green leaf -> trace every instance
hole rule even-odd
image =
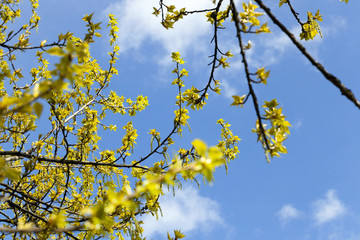
[[[43,110],[43,105],[41,103],[37,102],[36,101],[33,105],[33,110],[34,108],[35,114],[39,117],[40,117]]]
[[[204,156],[206,153],[207,149],[207,145],[202,141],[198,139],[195,139],[192,143],[192,144],[194,147],[196,151],[199,155]]]
[[[185,236],[185,235],[180,232],[180,230],[174,230],[175,239],[181,239],[187,236]]]
[[[167,236],[168,240],[173,240],[173,237],[172,239],[169,233],[167,233]]]
[[[232,104],[230,105],[233,106],[239,106],[240,104],[240,107],[243,107],[244,102],[246,95],[241,96],[235,95],[233,96],[232,96],[234,100]]]
[[[49,49],[46,51],[46,52],[51,55],[60,56],[64,56],[65,54],[65,52],[59,47],[53,47]]]

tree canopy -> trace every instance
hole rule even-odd
[[[183,58],[180,52],[173,52],[169,58],[173,67],[171,71],[174,77],[169,82],[178,93],[166,101],[174,101],[176,111],[167,113],[174,116],[167,132],[159,132],[155,127],[146,132],[149,141],[146,146],[137,145],[138,132],[131,119],[139,118],[151,99],[141,95],[133,99],[118,94],[109,83],[119,75],[116,65],[119,56],[117,16],[109,13],[107,23],[94,22],[94,13],[79,17],[77,24],[86,26],[86,33],[61,32],[57,37],[41,41],[33,40],[42,17],[37,14],[38,0],[30,0],[31,16],[22,15],[25,3],[18,0],[3,0],[0,5],[1,21],[0,30],[0,142],[0,180],[1,202],[0,207],[1,239],[11,236],[15,239],[97,239],[101,238],[120,239],[144,239],[141,215],[148,214],[155,216],[162,214],[159,199],[167,188],[173,191],[181,191],[182,182],[213,182],[215,168],[222,167],[228,169],[230,162],[238,156],[239,150],[237,145],[240,139],[233,131],[229,122],[221,118],[217,122],[220,132],[218,145],[208,147],[203,140],[195,139],[189,144],[183,144],[179,139],[191,129],[189,122],[192,112],[206,108],[207,101],[215,94],[221,94],[222,83],[217,74],[220,69],[230,68],[229,59],[235,55],[240,55],[247,88],[246,94],[233,96],[232,106],[241,107],[247,104],[253,107],[256,120],[252,130],[261,146],[267,161],[287,153],[286,140],[290,136],[291,125],[283,112],[283,108],[276,98],[260,103],[256,91],[257,85],[266,85],[271,71],[265,66],[259,68],[252,66],[247,57],[253,43],[246,38],[271,33],[269,21],[278,27],[316,70],[356,107],[354,111],[360,110],[360,103],[352,92],[343,82],[307,51],[303,43],[322,36],[321,25],[323,21],[321,11],[298,13],[291,0],[280,0],[278,6],[291,15],[301,28],[299,36],[294,35],[263,1],[212,0],[213,8],[205,9],[194,9],[178,8],[164,0],[154,2],[153,13],[165,29],[172,30],[181,19],[194,14],[202,15],[212,27],[212,38],[208,40],[213,50],[209,55],[209,74],[204,75],[203,86],[193,86],[188,80],[187,60]],[[108,39],[107,65],[103,66],[92,54],[92,46],[102,39]],[[238,52],[222,49],[220,36],[223,31],[232,31],[237,40]],[[101,143],[111,131],[116,133],[117,147],[113,149]],[[178,230],[168,234],[168,239],[180,239],[186,236]],[[25,57],[32,61],[25,64],[19,60]],[[103,37],[100,32],[104,27],[108,35]]]

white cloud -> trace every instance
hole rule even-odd
[[[342,16],[338,16],[330,15],[331,16],[327,16],[327,21],[326,19],[325,23],[320,26],[321,28],[322,33],[324,36],[324,38],[331,36],[334,36],[347,29],[348,29],[349,25],[346,19]]]
[[[296,209],[296,208],[289,204],[285,205],[278,211],[276,215],[278,216],[280,221],[284,224],[291,220],[298,218],[302,215],[302,212]]]
[[[281,56],[283,55],[285,51],[289,49],[289,48],[292,44],[288,36],[281,32],[278,32],[273,34],[268,37],[264,38],[261,39],[260,44],[266,48],[265,52],[263,54],[262,58],[268,65],[275,63],[279,61]],[[290,31],[293,33],[297,34],[297,27],[293,27]]]
[[[233,100],[232,96],[237,94],[237,89],[229,84],[226,80],[222,80],[221,83],[222,95],[232,100]]]
[[[313,205],[314,209],[313,214],[316,224],[320,225],[330,221],[332,221],[345,214],[346,213],[346,209],[344,205],[338,198],[335,190],[331,189],[329,190],[328,190],[325,196],[325,199],[320,199],[314,202]]]
[[[264,34],[257,36],[257,38],[251,40],[251,49],[247,50],[246,53],[247,60],[250,65],[257,67],[268,66],[280,62],[283,55],[292,48],[293,45],[290,39],[285,34],[278,30],[273,29],[273,33]],[[242,67],[242,59],[239,59],[238,61],[231,63],[231,67],[239,69]],[[300,28],[296,26],[289,30],[296,36],[300,33]],[[229,45],[234,52],[238,52],[238,45],[233,43],[227,43],[228,47]]]
[[[157,51],[158,56],[151,56],[160,63],[168,62],[169,54],[173,51],[179,51],[183,54],[190,52],[204,53],[208,47],[213,34],[212,27],[206,20],[203,13],[189,15],[175,24],[173,29],[167,30],[160,25],[161,17],[156,17],[152,14],[153,7],[157,7],[157,1],[131,0],[124,0],[111,4],[103,13],[113,13],[118,17],[119,27],[119,39],[120,51],[125,52],[142,48],[147,43],[154,43],[160,45],[163,51]],[[277,63],[281,60],[283,54],[291,48],[292,44],[287,36],[273,26],[274,33],[268,34],[262,34],[260,39],[256,38],[253,42],[254,47],[247,53],[249,63],[255,66],[260,67]],[[173,0],[169,0],[165,3],[169,5],[174,4],[179,8],[185,7],[189,10],[209,9],[215,6],[208,0],[185,0],[179,1]],[[330,16],[327,24],[321,24],[322,31],[325,37],[338,34],[339,30],[346,28],[346,19],[339,17],[334,17]],[[320,37],[316,37],[313,41],[302,42],[315,57],[318,58],[319,43],[323,41]],[[298,38],[300,31],[300,26],[294,26],[289,30]],[[237,62],[233,62],[231,66],[234,68],[238,68],[242,65],[240,60]],[[231,43],[231,47],[235,46],[234,51],[238,51],[237,44]],[[223,40],[222,45],[228,45],[227,40]]]
[[[300,119],[296,120],[294,125],[293,126],[296,130],[300,128],[303,124],[303,119]]]
[[[215,228],[219,226],[223,226],[223,220],[220,215],[218,203],[212,199],[201,196],[198,190],[192,187],[185,187],[180,191],[178,189],[174,198],[171,193],[161,198],[160,201],[163,217],[159,217],[158,222],[152,215],[147,215],[143,218],[144,224],[144,235],[151,240],[150,236],[159,234],[162,238],[165,237],[167,232],[171,232],[175,229],[179,229],[186,235],[187,232],[195,230],[199,230],[205,232]]]
[[[249,63],[256,66],[270,65],[280,62],[282,56],[292,48],[295,49],[291,41],[287,35],[276,29],[278,27],[274,26],[272,30],[276,32],[268,34],[263,34],[261,40],[257,40],[257,44],[254,44],[252,51],[248,53],[249,59]],[[310,54],[317,59],[319,59],[319,50],[320,46],[324,39],[328,37],[337,35],[341,31],[347,28],[347,22],[345,18],[337,16],[330,16],[328,20],[325,24],[320,25],[322,33],[324,38],[317,36],[313,40],[309,41],[300,40],[299,33],[300,35],[301,30],[300,26],[296,25],[289,29],[290,31],[296,38],[300,43],[304,45]]]
[[[360,233],[356,233],[342,230],[343,231],[336,230],[335,231],[329,234],[327,239],[330,240],[359,240],[360,238]]]
[[[119,25],[119,45],[122,51],[126,51],[140,48],[145,42],[151,42],[159,44],[163,47],[167,54],[173,51],[178,51],[182,52],[191,51],[200,51],[205,44],[201,44],[201,40],[206,40],[209,44],[209,37],[203,38],[205,36],[212,33],[211,26],[207,21],[203,13],[189,15],[175,24],[173,29],[167,30],[160,25],[161,16],[155,17],[152,13],[154,7],[158,7],[157,1],[131,0],[124,0],[110,5],[105,11],[105,13],[113,13],[118,19]],[[174,4],[177,8],[186,7],[187,10],[195,10],[211,8],[215,6],[208,0],[188,0],[176,1],[172,0],[165,3],[169,5]]]

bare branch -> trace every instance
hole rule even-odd
[[[360,109],[360,102],[355,96],[350,89],[349,89],[336,77],[327,71],[325,69],[323,65],[315,60],[309,53],[306,49],[295,37],[272,13],[270,9],[260,0],[255,0],[255,1],[267,14],[273,22],[276,25],[288,36],[293,43],[300,51],[312,64],[314,66],[321,72],[323,76],[339,89],[342,94],[352,102],[353,102],[356,107]]]
[[[250,94],[253,100],[253,103],[259,124],[260,132],[263,138],[265,143],[266,149],[271,150],[262,122],[262,118],[260,113],[259,106],[256,94],[255,93],[252,86],[252,82],[248,65],[246,58],[244,47],[242,41],[240,24],[239,17],[238,19],[239,14],[236,8],[235,4],[233,0],[230,0],[232,12],[233,12],[233,18],[237,32],[237,36],[239,44],[240,49],[240,53],[242,57],[242,61],[244,65],[245,72],[248,84],[249,92],[249,96]]]

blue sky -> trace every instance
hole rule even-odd
[[[255,113],[250,101],[244,108],[230,107],[232,94],[242,95],[247,93],[247,88],[233,26],[227,24],[227,29],[220,32],[220,46],[224,51],[231,50],[236,55],[230,62],[230,69],[217,71],[216,76],[222,83],[222,96],[211,94],[204,111],[190,113],[192,132],[185,132],[183,138],[174,139],[178,143],[188,147],[192,139],[199,138],[211,145],[215,145],[220,136],[220,129],[216,124],[217,119],[222,118],[231,123],[234,133],[242,139],[239,144],[240,156],[230,164],[228,174],[222,169],[218,169],[215,175],[215,183],[197,188],[196,184],[184,184],[184,191],[178,191],[175,198],[170,194],[161,199],[164,216],[157,223],[149,216],[144,217],[147,239],[164,239],[167,231],[180,228],[189,239],[230,239],[355,240],[360,239],[360,192],[359,185],[360,161],[359,157],[360,111],[350,102],[310,64],[306,60],[279,30],[269,22],[272,34],[251,37],[254,47],[247,53],[252,68],[265,66],[272,70],[267,86],[254,86],[260,102],[277,98],[292,126],[291,135],[285,144],[290,152],[267,165],[261,146],[256,141],[256,136],[250,132],[255,124]],[[176,90],[171,84],[174,77],[171,73],[174,66],[170,58],[171,51],[180,51],[186,62],[185,67],[190,73],[185,85],[201,88],[207,81],[210,69],[207,64],[212,51],[211,39],[212,28],[203,15],[189,16],[175,25],[173,30],[165,30],[151,13],[158,2],[150,0],[110,0],[100,1],[90,0],[64,1],[47,0],[40,2],[39,14],[42,18],[39,30],[39,39],[55,39],[59,32],[71,31],[81,36],[86,32],[81,17],[94,12],[95,20],[106,23],[106,14],[111,12],[119,19],[121,52],[118,64],[119,76],[114,78],[111,87],[115,91],[127,97],[135,97],[139,94],[148,96],[150,105],[147,109],[132,120],[140,135],[135,155],[148,150],[147,132],[152,128],[156,128],[164,135],[171,129],[172,123]],[[359,97],[360,93],[359,66],[359,17],[360,1],[350,0],[348,4],[335,0],[303,1],[292,1],[303,20],[307,10],[314,12],[319,8],[325,22],[321,26],[324,38],[304,43],[308,50]],[[278,8],[277,1],[265,1],[292,32],[299,34],[299,28],[291,17],[287,7]],[[106,64],[107,42],[105,38],[99,41],[92,50],[101,63]],[[168,1],[194,9],[212,6],[209,0]],[[104,146],[110,146],[116,138],[109,136],[103,139]]]

